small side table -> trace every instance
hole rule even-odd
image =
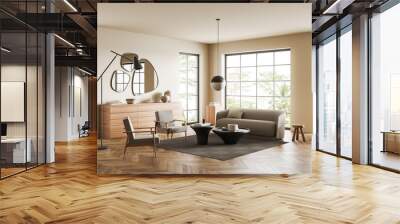
[[[294,124],[293,126],[292,124],[293,132],[292,141],[298,141],[299,139],[299,135],[301,132],[303,142],[306,142],[305,137],[303,130],[304,126],[299,124]]]
[[[207,145],[208,143],[208,137],[210,132],[213,128],[214,127],[209,124],[194,124],[190,126],[194,131],[195,131],[197,139],[197,144],[200,145]]]

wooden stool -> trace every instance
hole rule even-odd
[[[303,130],[303,127],[305,126],[301,125],[295,124],[293,125],[292,125],[294,132],[293,130],[293,134],[292,141],[298,141],[299,139],[299,134],[301,133],[303,141],[304,142],[306,142]]]

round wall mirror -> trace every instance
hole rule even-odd
[[[140,64],[138,59],[138,55],[134,53],[125,53],[121,55],[121,57],[120,64],[123,69],[128,72],[132,72],[136,69],[141,69]]]
[[[130,82],[130,76],[127,72],[120,70],[115,70],[112,75],[111,79],[111,83],[110,83],[112,90],[119,93],[125,91],[127,88]]]
[[[139,62],[142,66],[142,68],[134,71],[133,75],[131,89],[132,87],[132,92],[135,96],[150,92],[156,89],[158,86],[159,81],[157,73],[154,67],[150,61],[146,59],[140,59]]]

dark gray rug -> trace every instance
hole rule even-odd
[[[209,158],[215,159],[223,161],[232,159],[241,156],[256,152],[262,150],[278,146],[287,143],[283,141],[274,139],[270,139],[256,136],[248,135],[242,137],[237,144],[233,145],[225,145],[221,139],[214,134],[210,134],[208,142],[208,145],[197,145],[196,136],[188,136],[186,142],[185,142],[184,138],[177,138],[170,140],[162,140],[158,147],[163,149],[175,151]]]

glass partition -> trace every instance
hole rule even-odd
[[[46,42],[44,34],[36,30],[28,25],[16,20],[8,15],[0,13],[0,20],[5,20],[17,24],[11,28],[5,23],[0,22],[0,49],[1,53],[0,62],[0,90],[1,95],[0,102],[1,139],[0,150],[0,177],[1,179],[18,173],[45,163],[45,63],[46,57],[45,46]],[[32,13],[39,12],[39,6],[41,1],[29,2],[28,6],[23,2],[19,2],[18,7],[18,13],[28,12]],[[3,1],[0,6],[4,6]]]
[[[27,68],[26,64],[27,60],[26,37],[26,32],[19,33],[1,33],[1,40],[2,51],[1,62],[1,97],[0,102],[2,134],[0,147],[1,151],[2,168],[1,173],[2,177],[9,176],[22,171],[26,170],[26,162],[31,162],[31,150],[27,151],[26,136],[25,100],[26,82]]]
[[[38,51],[37,47],[38,37],[38,33],[27,33],[27,49],[28,55],[27,59],[26,80],[26,115],[27,145],[27,151],[30,152],[30,159],[27,164],[27,168],[34,167],[37,163],[38,150],[37,127],[37,111],[37,104],[38,90],[37,85],[38,77],[38,68],[37,64],[38,60]]]

